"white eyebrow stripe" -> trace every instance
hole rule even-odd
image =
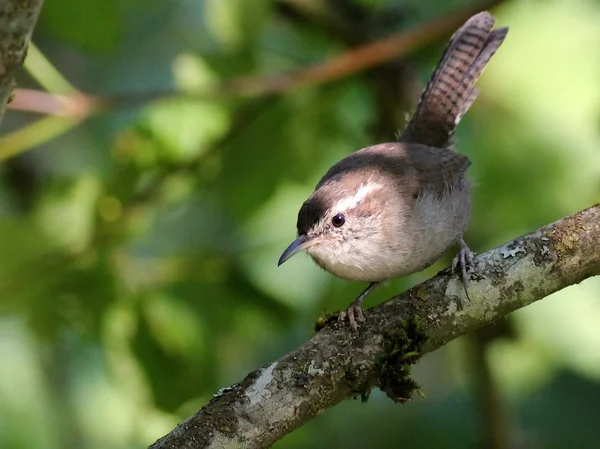
[[[369,183],[365,185],[363,183],[353,196],[348,197],[341,200],[335,205],[334,210],[337,211],[344,211],[356,207],[360,201],[361,201],[371,192],[379,189],[383,186],[377,183]]]

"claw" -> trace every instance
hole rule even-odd
[[[356,331],[358,327],[356,321],[364,322],[365,320],[362,310],[359,304],[352,303],[347,310],[339,313],[338,317],[338,321],[343,322],[347,317],[349,322],[350,327],[355,331]]]
[[[361,294],[356,300],[352,302],[346,310],[339,313],[338,318],[338,322],[343,322],[347,318],[349,322],[350,327],[355,331],[358,329],[357,322],[364,322],[365,320],[361,306],[363,299],[376,287],[381,283],[379,282],[372,282]]]
[[[452,268],[453,272],[457,272],[459,267],[460,269],[461,278],[467,299],[471,302],[468,292],[468,281],[470,277],[471,272],[474,271],[474,267],[473,254],[462,238],[459,242],[459,251],[453,260],[452,264]]]

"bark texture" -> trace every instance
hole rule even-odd
[[[152,445],[151,449],[234,448],[256,448],[268,446],[321,412],[347,398],[366,395],[374,387],[384,387],[389,396],[389,385],[384,385],[381,360],[390,355],[390,344],[406,347],[406,339],[418,338],[407,334],[406,324],[418,316],[422,330],[429,339],[419,348],[421,353],[430,352],[458,337],[559,290],[600,273],[600,203],[480,255],[475,261],[478,276],[470,282],[469,294],[471,302],[467,301],[461,282],[446,269],[433,278],[386,302],[365,312],[366,320],[355,333],[346,326],[331,322],[300,347],[271,364],[251,373],[241,382],[218,392],[213,400],[167,435]]]
[[[0,0],[0,121],[1,121],[13,91],[15,73],[22,65],[26,55],[30,37],[42,6],[43,0]]]

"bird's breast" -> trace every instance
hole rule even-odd
[[[398,256],[378,245],[361,245],[361,242],[356,242],[351,248],[335,250],[331,248],[312,248],[310,254],[317,265],[336,276],[344,279],[357,281],[372,282],[380,281],[397,276]]]
[[[374,282],[408,275],[423,270],[438,260],[445,251],[461,237],[469,218],[470,206],[470,198],[467,184],[464,189],[458,189],[448,196],[423,195],[415,203],[409,215],[397,220],[398,226],[383,226],[382,232],[374,233],[364,238],[348,239],[336,245],[315,245],[307,250],[315,262],[322,268],[340,278],[357,281]]]

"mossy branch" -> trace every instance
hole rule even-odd
[[[22,65],[26,55],[30,37],[35,25],[44,0],[0,0],[0,121],[1,121],[7,104],[12,98],[15,74]]]
[[[554,292],[600,273],[600,204],[558,221],[481,255],[475,261],[478,277],[470,282],[469,291],[471,302],[467,301],[460,281],[446,269],[435,277],[384,303],[365,312],[366,321],[355,333],[346,326],[324,320],[321,330],[302,346],[267,366],[250,374],[241,382],[219,392],[213,400],[167,435],[152,445],[152,449],[176,449],[237,447],[256,448],[268,446],[323,411],[347,398],[360,396],[365,401],[371,388],[380,387],[394,400],[404,403],[419,387],[409,378],[410,366],[424,353],[432,351],[456,338],[543,298]]]

